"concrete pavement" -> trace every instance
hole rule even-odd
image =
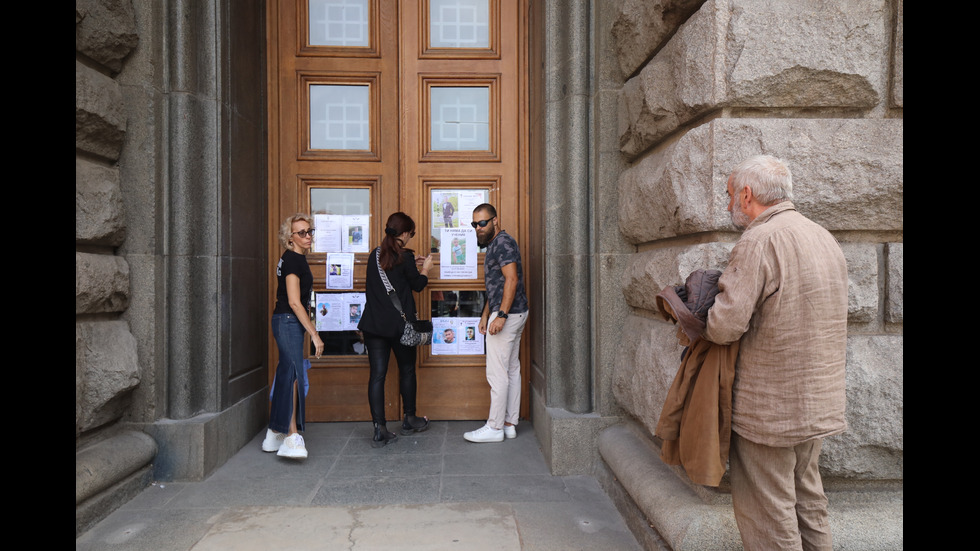
[[[637,551],[641,549],[610,500],[591,476],[551,476],[529,422],[518,426],[518,437],[501,443],[477,444],[464,441],[462,433],[479,427],[481,422],[434,422],[427,432],[402,437],[382,449],[370,448],[371,423],[310,423],[304,436],[311,457],[303,461],[288,460],[259,450],[264,430],[210,477],[200,482],[155,483],[76,540],[76,551],[348,550],[571,551]],[[389,422],[389,428],[395,430],[399,423]]]

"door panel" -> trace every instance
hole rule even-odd
[[[441,280],[440,229],[446,225],[436,202],[451,199],[466,207],[454,214],[449,227],[468,227],[474,198],[496,205],[504,228],[525,247],[525,232],[517,217],[527,209],[524,197],[526,124],[524,0],[295,0],[270,3],[270,233],[273,237],[280,221],[294,211],[364,220],[367,240],[354,256],[352,292],[364,292],[367,252],[380,242],[387,215],[403,210],[417,222],[415,246],[419,254],[436,253],[429,286],[415,297],[422,317],[458,316],[482,307],[482,251],[479,255],[477,278]],[[349,329],[320,332],[327,346],[324,357],[311,360],[308,421],[370,420],[366,396],[369,364],[358,346],[359,334]],[[418,412],[439,419],[477,419],[485,417],[490,403],[483,354],[435,354],[428,345],[418,350]],[[392,358],[386,385],[387,419],[400,419],[401,407],[397,386],[397,367]],[[327,252],[316,247],[307,256],[314,274],[314,292],[326,293]],[[275,238],[270,239],[270,266],[282,253]],[[270,339],[270,382],[275,372],[276,347]],[[522,414],[527,414],[526,383]],[[274,277],[269,300],[274,303]]]

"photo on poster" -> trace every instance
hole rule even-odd
[[[325,300],[317,300],[316,309],[315,323],[317,331],[328,331],[327,321],[329,313],[329,303]]]
[[[475,279],[478,274],[478,251],[475,231],[471,228],[442,228],[441,233],[441,242],[443,246],[440,250],[440,279]]]
[[[361,246],[363,242],[363,232],[361,226],[349,226],[350,242],[352,247]]]
[[[459,202],[457,192],[453,191],[434,191],[432,196],[433,200],[432,207],[432,229],[447,228],[459,227]]]
[[[450,262],[453,265],[466,265],[466,238],[457,236],[452,238]]]

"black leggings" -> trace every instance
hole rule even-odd
[[[405,415],[415,415],[417,382],[415,373],[416,355],[415,347],[409,347],[401,344],[398,337],[386,338],[364,332],[364,341],[368,352],[370,369],[370,376],[368,388],[368,396],[372,419],[376,423],[385,423],[385,404],[384,389],[390,354],[393,350],[399,369],[399,387]]]

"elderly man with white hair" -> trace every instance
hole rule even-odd
[[[832,549],[826,499],[817,465],[823,438],[845,431],[845,369],[847,326],[847,267],[839,244],[827,230],[799,213],[792,202],[792,176],[786,164],[773,156],[759,155],[746,160],[736,167],[727,182],[730,214],[735,227],[744,230],[719,281],[719,292],[708,314],[704,338],[721,345],[740,340],[732,399],[732,433],[729,468],[735,516],[745,549]]]

